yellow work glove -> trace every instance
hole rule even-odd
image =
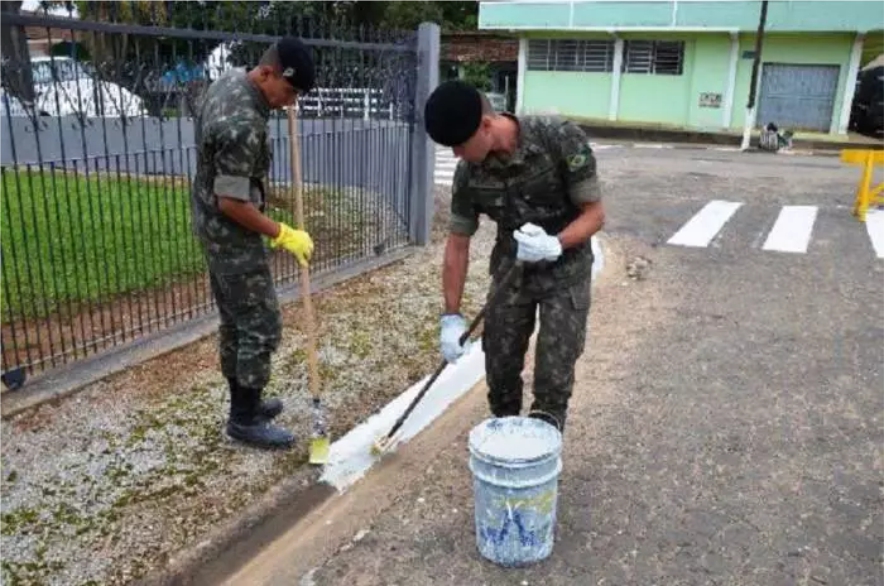
[[[294,255],[302,267],[307,265],[312,254],[314,246],[312,239],[306,231],[294,229],[284,223],[280,223],[280,231],[277,237],[270,240],[272,248],[282,247]]]

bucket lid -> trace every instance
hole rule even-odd
[[[509,416],[507,417],[486,419],[472,429],[469,435],[469,450],[478,457],[503,462],[528,462],[541,460],[559,453],[563,437],[556,427],[545,421],[536,418]]]

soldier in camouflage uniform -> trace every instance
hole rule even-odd
[[[425,125],[434,142],[451,147],[459,159],[452,186],[450,233],[446,245],[443,275],[445,311],[441,318],[441,347],[446,360],[455,361],[465,350],[458,342],[467,325],[459,310],[468,265],[470,238],[478,229],[480,213],[488,216],[497,224],[497,237],[490,261],[492,287],[487,300],[516,259],[522,261],[522,273],[487,312],[483,336],[490,411],[497,417],[521,414],[524,359],[539,307],[540,327],[537,341],[534,380],[534,402],[528,414],[564,429],[574,378],[575,363],[584,351],[590,296],[590,284],[593,256],[589,238],[603,226],[604,215],[595,162],[587,137],[575,124],[555,117],[517,116],[494,113],[485,96],[461,81],[441,83],[425,105]]]
[[[281,340],[281,318],[263,237],[268,237],[271,247],[281,247],[293,254],[301,265],[307,265],[314,246],[309,234],[273,220],[264,214],[267,176],[272,156],[267,127],[271,110],[294,104],[298,94],[308,92],[314,85],[314,65],[304,45],[295,37],[285,37],[268,49],[257,66],[250,70],[234,69],[225,73],[208,88],[196,120],[197,169],[191,196],[194,231],[206,254],[212,292],[220,313],[220,367],[230,386],[230,410],[226,429],[229,437],[261,447],[289,447],[296,441],[292,434],[269,423],[281,411],[283,406],[278,399],[262,400],[262,393],[270,377],[270,358]]]

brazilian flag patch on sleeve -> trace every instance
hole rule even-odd
[[[586,165],[588,161],[588,154],[590,150],[587,144],[583,144],[579,152],[571,155],[567,159],[567,163],[571,172],[575,171]]]

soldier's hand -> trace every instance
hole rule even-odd
[[[514,233],[514,237],[517,242],[517,259],[527,262],[554,261],[563,253],[561,243],[557,237],[549,235],[539,226],[527,222],[519,230]]]
[[[282,247],[294,255],[301,266],[307,266],[312,254],[314,246],[312,239],[306,231],[294,229],[284,223],[280,223],[280,231],[278,235],[275,239],[271,239],[271,245],[273,248]]]
[[[456,361],[469,347],[469,342],[462,347],[460,343],[460,338],[467,329],[465,319],[460,314],[447,314],[442,316],[440,321],[441,329],[440,338],[442,354],[447,362],[451,363]]]

